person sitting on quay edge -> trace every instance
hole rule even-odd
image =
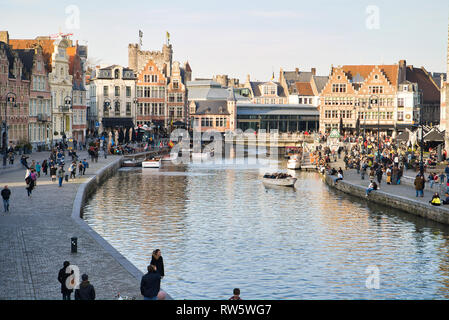
[[[366,190],[366,197],[368,197],[369,193],[374,190],[378,190],[378,189],[377,185],[375,181],[371,180],[371,182],[367,189]]]
[[[433,196],[431,201],[428,202],[435,206],[440,206],[441,204],[441,200],[438,193],[437,191]]]
[[[446,192],[445,194],[445,198],[442,202],[443,205],[445,205],[449,204],[449,193]]]
[[[152,254],[152,258],[150,264],[156,266],[156,270],[158,271],[161,276],[161,279],[163,279],[164,275],[164,264],[160,249],[155,249]]]
[[[143,276],[141,280],[140,290],[144,298],[144,300],[157,300],[157,296],[160,290],[160,285],[161,277],[159,273],[157,271],[156,266],[152,265],[147,266],[148,273]]]

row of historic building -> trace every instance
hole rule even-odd
[[[401,60],[395,65],[357,65],[331,66],[329,75],[316,75],[316,69],[286,71],[281,68],[277,82],[274,75],[267,81],[253,81],[249,74],[244,83],[224,75],[217,75],[209,79],[192,79],[192,70],[188,62],[182,63],[173,60],[173,49],[168,39],[160,51],[144,51],[139,44],[128,44],[128,66],[113,65],[89,66],[87,62],[87,47],[73,42],[68,35],[60,34],[53,37],[38,37],[34,39],[10,39],[7,31],[0,31],[0,101],[3,136],[5,119],[9,128],[7,139],[12,146],[26,140],[36,146],[70,138],[83,142],[88,135],[112,131],[120,128],[126,131],[139,126],[169,130],[179,126],[202,131],[213,129],[223,132],[236,129],[277,129],[281,132],[310,131],[328,132],[334,128],[348,132],[377,129],[387,132],[400,131],[414,126],[421,121],[428,124],[445,126],[448,118],[448,84],[445,74],[430,73],[423,67],[417,68]]]

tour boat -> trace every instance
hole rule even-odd
[[[153,159],[151,160],[146,160],[142,162],[142,168],[160,168],[161,166],[161,159]]]
[[[122,167],[136,167],[141,166],[142,161],[141,160],[127,159],[129,160],[124,160],[122,164]]]
[[[301,162],[298,155],[294,155],[292,156],[291,156],[287,163],[287,168],[292,170],[299,169],[301,166]]]
[[[286,175],[282,177],[273,177],[270,175],[264,175],[263,179],[263,183],[266,184],[278,186],[293,187],[294,187],[295,183],[296,183],[297,179],[289,175]]]

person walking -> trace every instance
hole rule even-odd
[[[416,192],[416,197],[420,196],[423,197],[424,183],[424,177],[420,174],[418,174],[415,179],[414,182],[414,184]]]
[[[94,287],[88,280],[88,275],[86,274],[81,275],[82,281],[80,285],[79,284],[79,289],[75,289],[75,300],[95,300],[95,291]]]
[[[76,163],[72,162],[68,169],[68,170],[70,173],[70,179],[75,179],[76,177]]]
[[[148,273],[143,276],[141,280],[140,290],[144,298],[144,300],[157,300],[157,296],[160,290],[160,286],[161,276],[154,265],[149,265],[147,268]]]
[[[27,170],[25,178],[27,194],[29,198],[30,196],[31,198],[32,190],[34,187],[34,182],[32,178],[31,171],[32,170]]]
[[[88,163],[86,159],[83,159],[82,165],[83,163],[83,175],[85,175],[86,168],[88,168]]]
[[[73,291],[73,289],[68,289],[66,285],[67,278],[72,274],[75,272],[72,269],[71,273],[67,273],[67,269],[70,265],[70,261],[64,261],[63,266],[63,268],[59,270],[58,276],[58,280],[61,284],[61,291],[63,300],[71,300],[71,294]]]
[[[4,213],[9,212],[9,201],[11,193],[11,192],[7,185],[5,185],[3,190],[1,191],[1,195],[3,199],[4,209]]]
[[[376,174],[378,183],[379,184],[378,189],[380,189],[381,181],[382,181],[382,177],[383,173],[382,166],[379,164],[376,170]]]
[[[50,167],[50,173],[52,182],[55,182],[56,181],[57,173],[57,169],[55,164],[52,164]]]
[[[63,166],[60,166],[59,170],[57,172],[57,176],[59,180],[59,187],[62,187],[62,183],[64,178],[64,173],[65,171],[63,170]]]
[[[79,177],[81,177],[83,170],[83,165],[82,161],[79,161],[78,167],[78,171]]]
[[[38,179],[40,176],[41,169],[42,167],[40,163],[38,161],[36,165],[36,171]]]
[[[160,249],[157,249],[153,251],[151,260],[150,265],[154,265],[161,276],[161,280],[165,276],[164,271],[164,264]]]
[[[42,164],[42,170],[45,175],[46,177],[48,173],[48,163],[46,159],[45,159]]]

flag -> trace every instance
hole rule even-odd
[[[171,39],[170,38],[170,35],[168,31],[166,33],[167,40]]]
[[[271,78],[271,81],[274,80],[275,76],[274,75],[274,71]]]
[[[174,144],[170,139],[168,146],[169,144],[170,149],[171,148],[175,145]]]

